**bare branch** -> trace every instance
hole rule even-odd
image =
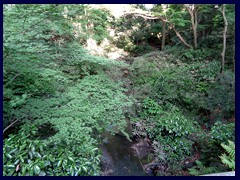
[[[125,16],[131,14],[135,16],[139,16],[144,18],[145,19],[160,19],[161,21],[169,23],[172,28],[176,34],[177,36],[184,45],[188,48],[192,48],[192,46],[186,42],[178,31],[177,31],[172,23],[166,19],[164,19],[164,18],[160,16],[156,16],[147,14],[143,14],[134,12],[128,12],[123,15]]]
[[[17,78],[21,73],[19,73],[13,77],[10,81],[5,84],[5,87],[10,84],[13,80]]]
[[[3,130],[3,135],[5,131],[16,124],[16,123],[20,120],[18,119],[14,121],[8,126]]]

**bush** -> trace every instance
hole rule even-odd
[[[156,51],[155,52],[149,53],[139,57],[135,58],[133,63],[132,66],[133,67],[132,72],[132,78],[136,86],[147,84],[149,84],[152,86],[161,74],[161,73],[165,68],[174,67],[176,66],[172,63],[173,64],[168,63],[176,60],[172,56],[159,51],[160,52]],[[177,59],[176,62],[179,62]]]
[[[44,141],[38,139],[37,135],[37,130],[36,126],[32,125],[32,126],[27,125],[22,127],[22,128],[17,135],[10,135],[8,139],[4,139],[3,158],[3,176],[62,176],[95,175],[99,175],[100,170],[99,167],[100,160],[99,159],[100,156],[98,150],[94,141],[89,139],[82,144],[78,144],[78,140],[76,140],[75,146],[70,147],[62,146],[62,144],[58,144],[54,146],[47,145]]]
[[[234,141],[235,139],[235,123],[233,123],[223,124],[223,123],[218,121],[218,122],[215,123],[211,129],[210,133],[211,137],[211,138],[215,143],[219,144],[223,143],[227,143],[228,140]]]
[[[189,170],[189,174],[196,176],[207,174],[210,174],[219,172],[219,169],[216,167],[206,167],[202,162],[197,160],[196,162],[196,166],[193,167],[188,169]]]
[[[201,158],[207,165],[211,166],[215,166],[215,164],[220,164],[219,157],[222,153],[223,155],[223,148],[222,150],[221,145],[222,143],[226,143],[229,141],[227,140],[235,141],[235,125],[234,123],[230,123],[224,124],[223,122],[219,121],[217,121],[212,127],[209,133],[208,132],[202,133],[202,138],[199,138],[198,142],[200,145],[200,149],[202,154]]]
[[[207,49],[203,48],[202,49],[198,49],[196,50],[192,49],[188,49],[183,52],[180,57],[182,59],[188,61],[203,61],[217,59],[215,56],[216,53],[219,54],[221,53],[219,52],[218,51],[206,48]]]
[[[221,75],[217,81],[212,85],[212,88],[209,88],[206,93],[207,93],[207,96],[202,97],[199,101],[199,106],[210,111],[214,116],[218,118],[218,120],[230,118],[234,113],[235,111],[235,77],[233,72],[227,71],[225,73]]]
[[[132,49],[131,48],[130,53],[134,54],[136,56],[143,55],[143,54],[151,52],[153,50],[151,46],[148,44],[144,44],[142,45],[134,45]]]
[[[165,161],[167,158],[169,162],[171,158],[171,163],[181,160],[192,153],[192,146],[194,142],[194,135],[197,129],[193,123],[192,119],[187,119],[180,111],[177,107],[169,103],[164,106],[161,106],[153,100],[147,97],[142,104],[142,112],[140,112],[141,118],[146,119],[145,123],[145,127],[147,134],[155,143],[153,146],[155,150],[155,153],[160,161]]]

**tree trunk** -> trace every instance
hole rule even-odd
[[[164,21],[162,21],[162,39],[161,46],[161,50],[163,50],[165,46],[166,32],[166,22]]]
[[[194,39],[194,48],[197,49],[198,48],[197,37],[197,33],[198,19],[197,5],[194,4],[193,14],[194,16],[193,33]]]
[[[192,28],[193,30],[193,39],[194,41],[193,45],[194,49],[197,49],[198,45],[197,40],[197,33],[198,19],[198,15],[197,6],[195,3],[192,7],[188,7],[190,6],[185,4],[184,6],[185,6],[189,13],[191,17]]]
[[[85,25],[86,32],[88,29],[88,24],[87,11],[86,6],[84,9],[85,14],[84,12],[84,14],[87,21]]]
[[[220,73],[223,73],[224,70],[225,60],[226,44],[226,35],[227,31],[228,23],[225,13],[226,5],[224,4],[223,3],[222,14],[224,20],[224,24],[223,37],[223,49],[221,55],[222,56],[221,67]]]
[[[169,23],[170,27],[173,29],[177,36],[184,45],[188,48],[192,48],[192,46],[186,42],[179,32],[175,29],[174,25],[169,21],[160,16],[144,15],[145,14],[135,13],[125,13],[125,15],[128,14],[135,14],[133,15],[138,16],[148,19],[160,19],[163,21],[161,22]]]
[[[180,34],[175,28],[173,24],[170,22],[169,23],[170,25],[176,34],[177,36],[184,45],[188,48],[192,48],[192,46],[186,42]]]

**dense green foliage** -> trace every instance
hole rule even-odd
[[[135,85],[136,93],[135,98],[141,102],[141,107],[136,106],[136,109],[139,113],[142,125],[148,134],[143,133],[144,130],[135,125],[134,130],[135,135],[143,135],[153,140],[153,147],[157,157],[160,162],[168,163],[171,166],[187,157],[191,157],[196,150],[202,153],[201,159],[208,163],[219,161],[218,157],[223,151],[219,148],[221,143],[225,142],[229,139],[234,140],[235,129],[235,123],[226,122],[234,113],[234,101],[235,90],[231,87],[235,87],[234,75],[231,71],[227,71],[219,77],[219,65],[215,60],[208,63],[202,62],[185,63],[171,55],[160,53],[162,52],[154,52],[139,58],[135,58],[133,65],[133,72],[132,74]],[[222,165],[215,167],[211,172],[212,166],[209,170],[202,168],[202,173],[223,171]],[[136,121],[137,116],[133,118]]]
[[[83,144],[79,144],[79,141],[75,142],[80,146],[71,147],[67,148],[59,143],[56,145],[46,145],[45,143],[38,139],[37,133],[38,131],[37,127],[33,125],[31,126],[27,126],[22,128],[17,135],[11,135],[8,139],[4,140],[4,161],[4,175],[23,176],[32,176],[36,175],[43,176],[52,176],[69,175],[73,176],[82,175],[99,175],[99,169],[98,165],[100,161],[99,156],[97,152],[96,143],[93,139],[85,139],[89,137],[87,135],[81,138],[85,140]]]
[[[226,145],[222,143],[221,145],[225,150],[227,152],[227,156],[225,153],[220,156],[222,162],[226,165],[233,170],[235,170],[235,145],[232,141],[228,141],[228,145]]]
[[[228,21],[228,25],[225,61],[225,70],[221,72],[222,33],[224,26],[222,14],[222,5],[184,5],[180,4],[162,5],[154,5],[152,9],[147,12],[143,5],[129,5],[129,12],[125,12],[119,17],[113,15],[110,10],[93,5],[73,4],[49,4],[43,5],[21,4],[4,4],[3,9],[3,39],[3,49],[4,55],[3,68],[3,118],[4,133],[3,150],[3,176],[10,176],[67,176],[89,176],[101,174],[100,163],[101,152],[98,146],[106,141],[105,132],[123,135],[131,141],[130,137],[149,140],[155,155],[155,162],[167,169],[157,171],[158,175],[179,175],[186,160],[195,161],[196,165],[189,169],[189,174],[194,175],[224,171],[235,168],[235,113],[235,20],[234,5],[226,5],[226,17]],[[127,57],[126,62],[93,55],[85,49],[90,45],[89,40],[96,42],[96,52],[103,42],[103,50],[120,48],[135,57]],[[195,37],[189,6],[194,8],[198,16],[197,37]],[[127,118],[132,126],[132,136],[127,131]],[[113,38],[109,31],[113,29]]]
[[[73,33],[74,29],[68,19],[63,17],[62,12],[65,7],[62,5],[19,5],[9,6],[5,5],[4,32],[4,120],[4,126],[6,127],[13,121],[17,120],[25,124],[20,130],[17,135],[11,135],[4,142],[4,154],[5,158],[4,165],[4,171],[5,175],[98,175],[100,170],[99,167],[99,153],[96,148],[101,139],[101,134],[106,131],[114,133],[119,132],[125,133],[126,122],[124,121],[123,108],[131,105],[130,100],[127,100],[123,89],[117,84],[104,75],[103,71],[113,66],[122,66],[125,64],[110,60],[90,55],[83,48],[73,37]],[[17,19],[24,24],[24,26],[11,22],[20,15],[21,17]],[[32,131],[36,130],[35,134],[29,134],[29,129]],[[41,12],[42,16],[37,16],[33,14]],[[16,167],[21,167],[19,170],[15,171]],[[96,9],[93,13],[99,13]],[[31,122],[32,126],[27,125]],[[31,149],[33,144],[35,148]]]
[[[197,165],[189,169],[189,173],[192,175],[197,176],[207,174],[217,173],[218,171],[216,167],[208,167],[204,166],[202,162],[197,160],[196,163]]]

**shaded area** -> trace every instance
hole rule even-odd
[[[133,149],[130,147],[132,146],[134,142],[129,142],[125,137],[118,135],[113,136],[109,135],[108,138],[108,143],[103,145],[100,147],[103,153],[102,158],[102,171],[103,171],[102,175],[109,176],[147,176],[147,174],[145,173],[137,156],[135,156]]]

